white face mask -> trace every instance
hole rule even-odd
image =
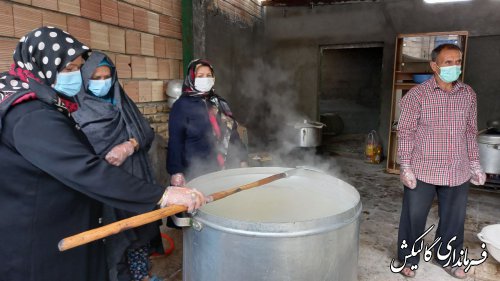
[[[214,85],[215,79],[216,78],[211,77],[203,78],[199,77],[201,78],[195,78],[195,89],[201,92],[207,92],[211,90]]]

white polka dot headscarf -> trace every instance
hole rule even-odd
[[[8,72],[0,73],[0,128],[2,119],[10,106],[20,100],[26,98],[25,95],[33,96],[33,90],[30,89],[30,83],[37,83],[33,79],[42,84],[49,86],[55,83],[57,73],[64,69],[66,65],[78,57],[88,52],[89,48],[80,42],[68,33],[58,28],[45,26],[34,30],[22,37],[17,45],[13,55],[14,62]],[[29,82],[28,78],[32,78]]]
[[[15,64],[22,69],[28,70],[36,77],[45,82],[44,84],[51,85],[54,83],[57,73],[66,67],[67,64],[90,49],[68,33],[58,28],[52,27],[42,27],[34,30],[21,38],[17,46],[13,56]]]

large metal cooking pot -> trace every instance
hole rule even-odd
[[[297,122],[294,126],[298,133],[296,136],[296,139],[299,147],[316,147],[321,145],[322,135],[322,129],[325,125],[325,124],[318,122],[306,120],[303,120],[303,122]]]
[[[183,281],[222,281],[303,280],[352,281],[357,280],[359,225],[359,217],[362,207],[359,194],[355,188],[339,179],[321,172],[300,169],[299,174],[249,190],[244,191],[206,205],[200,209],[195,217],[191,219],[191,227],[183,229]],[[246,184],[289,169],[278,167],[258,167],[226,170],[205,175],[190,181],[187,185],[208,194]]]
[[[480,158],[481,165],[485,173],[492,174],[500,174],[500,133],[492,133],[489,131],[481,133],[478,137],[478,144],[479,148]]]
[[[181,96],[182,92],[182,90],[183,80],[170,80],[168,83],[166,91],[167,97],[167,102],[170,108],[172,107],[174,102]]]

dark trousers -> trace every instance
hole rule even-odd
[[[411,255],[412,248],[416,240],[423,235],[426,229],[426,220],[436,194],[437,194],[438,204],[439,224],[431,232],[436,229],[436,234],[435,238],[441,237],[442,245],[440,251],[441,256],[450,253],[446,246],[455,235],[457,239],[450,243],[455,252],[455,257],[450,264],[451,266],[460,256],[460,251],[463,247],[464,233],[464,227],[469,183],[467,182],[461,185],[452,187],[431,185],[417,180],[417,185],[415,189],[410,189],[405,186],[404,191],[403,202],[399,227],[398,240],[398,258],[400,262],[404,262],[406,256]],[[427,235],[423,238],[424,242],[422,252],[418,255],[407,258],[406,265],[416,265],[419,261],[420,255],[424,253],[426,243],[430,247],[435,240]],[[441,261],[437,259],[436,252],[438,250],[439,242],[433,249],[433,259],[435,259],[443,266],[448,260]],[[404,239],[408,246],[402,250],[401,246]],[[420,239],[415,247],[415,251],[420,248]]]

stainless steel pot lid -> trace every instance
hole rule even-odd
[[[327,126],[323,123],[314,121],[304,120],[302,121],[304,122],[299,122],[294,124],[294,126],[296,129],[305,128],[317,128],[319,129],[325,127],[323,126]]]
[[[494,144],[492,145],[500,144],[500,133],[490,133],[486,132],[478,135],[478,143],[487,144]]]

